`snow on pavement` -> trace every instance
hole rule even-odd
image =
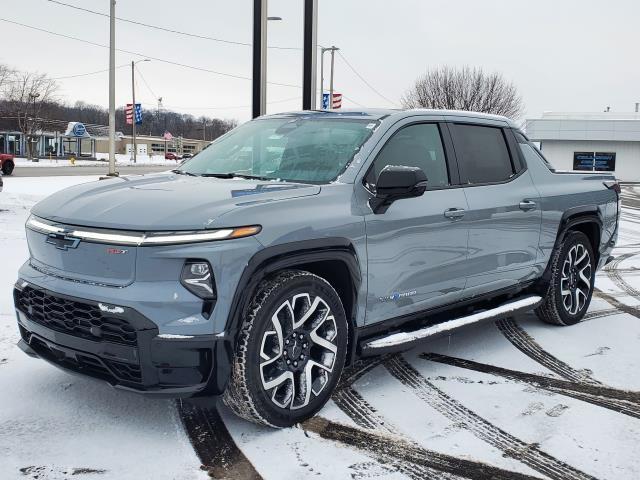
[[[12,287],[17,277],[17,271],[28,255],[24,227],[30,208],[38,199],[64,187],[97,179],[97,177],[75,177],[5,178],[5,189],[0,195],[0,242],[2,254],[0,273],[0,477],[4,480],[23,478],[41,479],[141,479],[146,478],[191,479],[208,478],[199,468],[200,464],[183,429],[173,402],[168,400],[154,400],[113,390],[105,383],[65,373],[40,360],[30,358],[16,347],[18,336],[12,297]]]
[[[196,423],[203,411],[211,412],[202,428],[182,427],[188,409],[177,410],[175,402],[149,399],[113,390],[105,384],[61,372],[44,362],[27,357],[14,346],[18,339],[10,292],[18,268],[27,256],[23,224],[34,201],[58,188],[95,179],[91,177],[5,178],[5,192],[0,194],[0,242],[3,252],[0,274],[0,478],[190,479],[207,477],[199,468],[203,461],[213,476],[233,478],[296,479],[326,478],[337,479],[495,479],[640,479],[640,309],[640,247],[640,219],[633,208],[624,208],[616,261],[598,275],[596,286],[602,291],[594,297],[589,314],[581,324],[566,328],[545,325],[530,313],[501,321],[465,327],[404,354],[370,360],[352,368],[336,394],[315,419],[296,428],[280,430],[259,427],[234,417],[219,401],[205,401],[190,414]],[[624,202],[640,205],[640,192],[625,187]],[[251,463],[240,468],[240,460]]]

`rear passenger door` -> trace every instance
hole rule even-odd
[[[449,134],[445,125],[434,121],[421,121],[416,117],[403,120],[389,131],[372,153],[375,159],[368,168],[362,183],[368,198],[372,197],[379,174],[387,165],[402,165],[422,168],[427,177],[427,190],[422,196],[394,201],[383,213],[374,213],[369,207],[365,216],[367,239],[368,273],[367,320],[368,325],[392,318],[400,317],[433,307],[454,302],[462,297],[466,278],[467,234],[462,218],[467,205],[463,190],[458,184],[458,175]]]
[[[469,230],[469,252],[467,262],[467,278],[465,297],[482,294],[510,287],[536,276],[536,262],[541,223],[541,212],[538,192],[524,163],[517,152],[517,147],[512,131],[499,123],[491,124],[479,124],[456,122],[448,124],[453,140],[461,178],[468,205],[464,221]]]

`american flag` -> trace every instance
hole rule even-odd
[[[333,99],[331,109],[337,109],[341,108],[342,104],[342,94],[338,93],[334,93],[333,95]],[[328,109],[329,99],[330,93],[324,93],[323,96],[323,102],[322,108],[324,109]]]
[[[332,104],[332,109],[337,109],[341,108],[342,104],[342,94],[338,93],[334,93],[333,95]]]
[[[126,104],[125,110],[126,124],[131,125],[133,122],[133,104]],[[136,103],[135,114],[136,120],[136,124],[142,124],[142,115],[141,104]]]

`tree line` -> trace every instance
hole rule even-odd
[[[77,101],[73,104],[64,103],[58,96],[59,85],[56,80],[42,73],[15,70],[6,65],[0,64],[0,130],[13,130],[21,132],[27,141],[27,148],[31,149],[32,139],[37,139],[42,131],[64,130],[67,123],[74,121],[97,126],[108,126],[108,109],[98,105],[88,104],[82,101]],[[213,140],[236,126],[237,121],[181,113],[164,109],[143,110],[143,124],[137,126],[137,134],[142,135],[162,136],[167,130],[175,137],[194,138],[208,140]],[[116,130],[126,134],[131,134],[131,125],[127,125],[123,106],[116,109]],[[26,151],[30,157],[32,152]]]

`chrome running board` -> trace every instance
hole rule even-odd
[[[362,356],[378,355],[395,351],[408,349],[427,338],[441,335],[464,326],[488,320],[494,320],[511,316],[524,311],[528,311],[538,306],[544,300],[539,296],[533,295],[510,301],[491,309],[477,312],[470,315],[454,319],[408,332],[403,331],[366,341],[362,344],[361,351]]]

